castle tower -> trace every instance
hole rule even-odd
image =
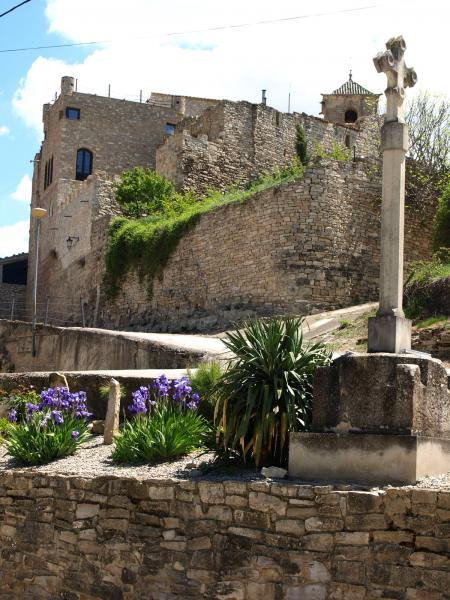
[[[342,124],[355,123],[359,118],[376,114],[380,95],[371,92],[356,82],[352,78],[352,72],[350,71],[348,81],[334,91],[330,94],[322,94],[322,113],[325,120]]]

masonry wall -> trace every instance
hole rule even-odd
[[[52,326],[38,325],[36,332],[36,356],[32,357],[32,331],[30,323],[0,319],[0,358],[2,354],[7,366],[3,371],[28,373],[52,371],[124,370],[147,369],[182,369],[188,367],[196,367],[201,361],[214,359],[224,350],[221,344],[209,344],[207,339],[203,345],[196,347],[185,340],[167,340],[159,335],[142,337],[131,333],[118,334],[114,332],[85,328],[61,328]],[[0,360],[0,373],[3,365]]]
[[[378,299],[380,213],[381,203],[380,166],[378,161],[353,161],[344,163],[326,160],[306,172],[304,179],[263,191],[245,202],[226,205],[203,215],[195,228],[183,237],[160,277],[154,280],[152,299],[147,296],[148,285],[131,269],[121,283],[122,291],[114,302],[104,301],[99,312],[100,323],[113,328],[133,327],[154,330],[192,330],[223,326],[256,314],[292,313],[303,314],[315,309],[329,309]],[[419,208],[411,207],[406,209],[405,250],[407,262],[429,257],[431,252],[432,218],[434,207],[424,205]]]
[[[13,316],[19,318],[23,317],[25,312],[25,308],[26,286],[24,285],[9,284],[5,283],[0,283],[0,318],[10,318],[12,310]]]
[[[2,583],[0,597],[6,600],[67,598],[71,600],[126,599],[166,600],[176,598],[235,600],[359,600],[382,598],[409,600],[445,600],[450,586],[450,492],[421,489],[391,488],[374,492],[357,492],[345,487],[302,485],[254,481],[136,480],[117,477],[86,478],[16,469],[0,473],[0,572]]]
[[[346,145],[358,156],[379,157],[379,122],[377,117],[361,119],[357,127],[338,125],[308,115],[283,113],[265,105],[242,102],[223,101],[215,106],[204,111],[200,116],[182,121],[174,135],[169,138],[156,151],[156,167],[158,171],[173,181],[179,189],[191,189],[205,193],[210,189],[224,189],[232,185],[243,185],[264,173],[291,164],[295,156],[296,123],[302,125],[306,133],[311,156],[317,151],[317,145],[326,151],[331,151],[333,144]]]

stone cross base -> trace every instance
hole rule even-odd
[[[450,439],[412,435],[354,434],[314,433],[290,433],[289,476],[308,481],[347,482],[366,484],[413,484],[423,477],[445,473],[450,469]]]
[[[377,316],[369,318],[368,324],[368,352],[373,353],[379,352],[398,353],[402,350],[409,350],[411,347],[411,321],[403,317],[395,316]]]
[[[289,462],[289,476],[312,480],[335,480],[364,483],[412,483],[422,476],[440,474],[450,470],[450,397],[448,375],[440,360],[401,354],[381,354],[342,355],[329,366],[317,369],[314,381],[312,423],[312,433],[292,433],[290,437]]]

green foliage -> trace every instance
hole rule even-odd
[[[7,418],[1,417],[0,420],[0,443],[2,442],[3,438],[7,438],[14,426],[14,424],[10,423]]]
[[[450,276],[450,252],[442,251],[434,254],[432,261],[418,261],[411,264],[409,268],[405,284],[406,289],[415,283],[423,285],[428,284],[438,279],[445,278]]]
[[[433,244],[434,250],[438,250],[441,248],[450,248],[450,178],[447,178],[447,184],[443,191],[441,196],[440,196],[434,222],[434,237]]]
[[[340,322],[339,328],[340,330],[349,328],[352,324],[352,322],[351,321],[346,319],[342,319]]]
[[[145,169],[141,167],[137,167],[129,171],[125,171],[121,176],[119,180],[115,182],[113,187],[116,199],[121,206],[124,214],[129,217],[138,218],[155,213],[159,214],[165,212],[166,205],[170,204],[171,200],[175,195],[175,190],[173,184],[163,176],[149,169]]]
[[[419,261],[411,264],[409,269],[404,288],[405,306],[404,310],[407,318],[415,320],[425,316],[436,311],[443,311],[433,300],[433,292],[430,286],[436,281],[450,277],[450,249],[442,248],[435,253],[431,261]]]
[[[444,315],[438,315],[422,320],[415,324],[416,329],[421,329],[432,326],[432,325],[440,323],[448,323],[448,317]]]
[[[404,307],[404,312],[407,319],[415,320],[420,317],[424,309],[425,302],[422,298],[412,297],[408,298]]]
[[[65,416],[64,420],[59,426],[49,419],[43,427],[41,412],[35,414],[30,420],[15,424],[10,430],[5,444],[7,452],[13,457],[28,465],[35,465],[44,464],[54,459],[63,457],[73,454],[76,450],[89,436],[86,421],[70,416]],[[75,430],[79,435],[75,438],[71,435]]]
[[[325,150],[322,144],[318,143],[315,145],[314,152],[314,157],[325,158],[330,158],[339,161],[350,161],[352,157],[352,154],[350,149],[343,146],[334,140],[332,143],[332,147],[330,151]]]
[[[217,362],[211,362],[207,363],[201,363],[198,367],[195,372],[188,370],[188,375],[193,392],[198,393],[200,398],[198,412],[209,421],[213,421],[215,402],[216,404],[216,389],[223,371],[221,365]]]
[[[17,419],[20,421],[25,419],[26,411],[26,404],[38,404],[40,399],[38,393],[33,389],[22,386],[4,395],[7,400],[8,408],[17,412]]]
[[[301,164],[305,166],[309,163],[309,159],[307,147],[307,140],[305,131],[303,127],[298,123],[297,123],[295,127],[296,136],[295,143],[295,148],[297,156]]]
[[[162,459],[173,458],[187,454],[193,450],[203,446],[208,435],[209,427],[205,419],[194,410],[185,411],[178,407],[165,404],[158,404],[150,415],[137,416],[132,420],[126,421],[121,430],[115,439],[115,448],[113,452],[113,461],[121,463],[139,462],[143,461],[152,462]]]
[[[330,363],[330,354],[322,343],[306,345],[303,338],[302,318],[288,318],[258,319],[245,325],[243,330],[230,333],[222,340],[234,356],[223,375],[217,388],[218,401],[216,405],[215,418],[218,429],[218,436],[224,448],[231,451],[239,451],[244,461],[250,456],[257,465],[270,462],[284,464],[287,458],[288,432],[307,429],[311,419],[312,379],[316,367]]]
[[[176,195],[172,202],[165,204],[161,213],[138,220],[119,217],[113,219],[108,230],[105,282],[107,296],[114,297],[119,292],[121,279],[126,273],[129,267],[133,266],[141,279],[146,279],[148,286],[148,296],[152,296],[154,277],[160,275],[179,242],[198,222],[202,214],[222,205],[234,202],[243,202],[256,193],[284,182],[292,181],[303,175],[303,167],[297,160],[291,165],[276,170],[270,175],[266,174],[249,184],[245,190],[233,189],[225,193],[211,192],[203,199],[197,200],[189,193]]]

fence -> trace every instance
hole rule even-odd
[[[78,326],[85,327],[87,323],[89,306],[86,300],[79,298],[69,299],[71,298],[56,296],[47,296],[46,298],[37,302],[36,311],[37,322],[47,325],[61,326]],[[15,294],[13,292],[9,298],[4,296],[0,300],[0,319],[13,320],[19,320],[31,322],[33,319],[33,306],[27,304],[22,294]]]

